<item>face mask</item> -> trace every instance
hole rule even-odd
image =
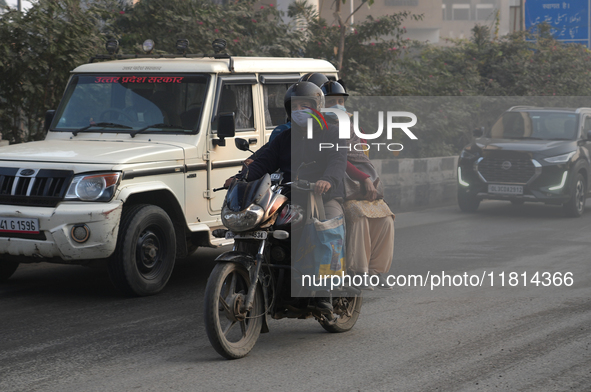
[[[338,117],[336,113],[330,112],[326,112],[322,114],[326,117],[325,118],[329,119],[334,122],[336,122],[338,121]],[[344,106],[337,104],[330,107],[332,109],[338,109],[346,112],[346,108]]]
[[[332,106],[331,108],[334,108],[339,109],[346,112],[346,107],[342,105],[337,104],[337,105]]]
[[[307,126],[307,122],[308,118],[311,118],[311,112],[308,108],[304,110],[292,110],[291,117],[292,121],[299,125],[299,126],[303,127]]]

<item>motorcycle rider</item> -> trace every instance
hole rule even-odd
[[[269,142],[261,147],[261,148],[244,161],[245,164],[248,165],[260,155],[268,146],[270,142],[274,140],[280,133],[286,130],[291,128],[291,119],[288,117],[288,121],[284,124],[279,125],[273,129],[269,138]],[[327,77],[323,74],[319,73],[307,73],[300,78],[298,82],[310,82],[316,85],[321,88],[323,85],[329,81]]]
[[[343,209],[339,202],[344,196],[344,189],[343,180],[347,163],[346,150],[331,149],[320,151],[320,143],[330,143],[335,147],[338,143],[338,124],[329,124],[327,129],[321,129],[318,124],[314,122],[313,139],[307,139],[307,121],[311,116],[312,112],[310,108],[319,111],[324,105],[324,94],[313,82],[296,82],[287,91],[284,97],[284,103],[285,109],[291,122],[291,128],[280,133],[249,166],[245,174],[247,182],[258,179],[267,173],[272,173],[278,170],[283,171],[285,181],[291,181],[295,175],[292,171],[292,163],[295,167],[293,171],[297,171],[301,164],[316,162],[313,164],[302,167],[298,174],[299,179],[315,182],[315,193],[323,197],[326,219],[330,219],[343,215]],[[320,310],[332,312],[332,305],[328,296],[328,292],[316,292],[316,305]]]

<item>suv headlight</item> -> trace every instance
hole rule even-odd
[[[574,151],[569,153],[557,156],[546,158],[544,158],[545,161],[551,163],[565,163],[569,161],[576,152],[577,151]]]
[[[78,175],[73,178],[65,197],[66,200],[95,201],[109,201],[113,196],[119,181],[120,173],[106,173],[104,174],[100,174]]]
[[[262,219],[264,215],[264,209],[257,205],[253,204],[241,212],[236,212],[232,211],[225,206],[222,210],[222,223],[229,229],[236,232],[245,231],[254,228]]]

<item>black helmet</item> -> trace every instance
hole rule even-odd
[[[328,79],[325,75],[318,73],[309,73],[304,75],[298,80],[301,82],[309,82],[313,83],[319,87],[320,87],[325,83],[329,80]]]
[[[325,100],[324,99],[324,95],[321,89],[313,83],[303,81],[305,82],[298,82],[289,87],[284,96],[284,103],[285,109],[289,117],[291,118],[291,102],[293,98],[297,98],[309,101],[311,106],[314,106],[314,109],[319,110],[324,107]]]
[[[340,83],[333,81],[328,81],[321,86],[321,89],[325,96],[344,96],[345,98],[349,96],[345,89]]]

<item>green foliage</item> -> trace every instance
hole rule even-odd
[[[398,54],[408,41],[403,36],[406,30],[403,25],[404,20],[409,19],[420,20],[421,16],[405,11],[382,16],[378,20],[370,16],[364,21],[355,24],[352,31],[349,26],[328,25],[325,19],[319,18],[307,3],[297,1],[289,7],[289,16],[303,20],[307,31],[307,40],[304,46],[305,57],[321,58],[329,61],[338,68],[339,41],[344,35],[344,57],[342,66],[340,70],[340,76],[347,81],[347,88],[353,90],[362,95],[377,95],[382,84],[384,76],[390,76],[390,72],[397,60]]]
[[[172,1],[168,0],[143,0],[132,6],[127,6],[121,11],[115,12],[103,30],[108,34],[119,38],[122,50],[126,53],[141,53],[141,43],[148,38],[155,40],[157,50],[174,54],[176,39],[189,39],[191,53],[212,54],[211,44],[215,38],[225,38],[228,44],[227,50],[231,55],[262,56],[292,56],[298,53],[301,45],[302,32],[291,30],[281,19],[280,13],[273,5],[254,7],[254,0],[232,2],[222,7],[207,0]]]
[[[457,154],[472,138],[471,133],[474,128],[484,125],[490,125],[496,118],[490,118],[490,103],[494,101],[501,107],[503,101],[508,102],[509,98],[490,100],[494,97],[526,96],[531,97],[574,96],[591,96],[591,52],[583,46],[575,44],[564,44],[552,38],[545,27],[541,26],[537,35],[521,32],[495,39],[487,26],[475,26],[471,39],[448,42],[449,46],[435,46],[418,43],[411,44],[390,70],[382,78],[383,82],[372,94],[394,96],[425,96],[438,97],[486,96],[492,98],[485,100],[455,99],[449,98],[443,105],[437,98],[436,112],[442,112],[427,137],[419,138],[402,156],[422,157]],[[418,110],[429,116],[434,112],[423,107]],[[524,100],[522,104],[535,105],[535,98]],[[488,102],[480,107],[477,102]],[[497,118],[501,113],[495,112]]]
[[[286,25],[280,12],[271,4],[255,7],[254,0],[232,2],[222,7],[207,0],[142,0],[133,6],[116,0],[38,0],[25,15],[11,9],[0,16],[0,128],[5,138],[14,142],[41,139],[44,111],[56,108],[71,71],[97,53],[105,53],[104,44],[107,38],[114,37],[120,41],[122,53],[141,53],[141,43],[148,38],[155,40],[157,52],[172,53],[177,39],[184,38],[190,40],[190,53],[212,54],[211,43],[215,38],[226,38],[229,53],[234,55],[311,57],[325,59],[337,66],[342,63],[340,74],[352,94],[398,97],[401,108],[405,102],[424,114],[423,123],[429,124],[417,142],[413,142],[401,156],[419,157],[456,154],[471,138],[472,128],[492,122],[485,105],[479,105],[471,96],[505,97],[510,96],[591,96],[591,52],[583,46],[558,42],[551,37],[548,26],[540,26],[536,34],[518,33],[499,38],[486,26],[475,26],[471,40],[456,40],[437,46],[409,41],[405,36],[404,20],[422,18],[405,12],[358,21],[352,31],[345,17],[342,26],[330,26],[304,2],[296,2],[288,9],[293,21]],[[467,98],[416,102],[403,98],[409,96]],[[502,108],[503,99],[494,104]]]
[[[93,18],[90,11],[81,9],[79,0],[63,0],[59,1],[39,0],[25,15],[12,9],[0,16],[0,128],[3,134],[3,138],[15,142],[40,139],[44,137],[43,126],[44,115],[47,109],[56,108],[72,69],[84,62],[99,49],[95,46],[100,43],[97,20]]]

